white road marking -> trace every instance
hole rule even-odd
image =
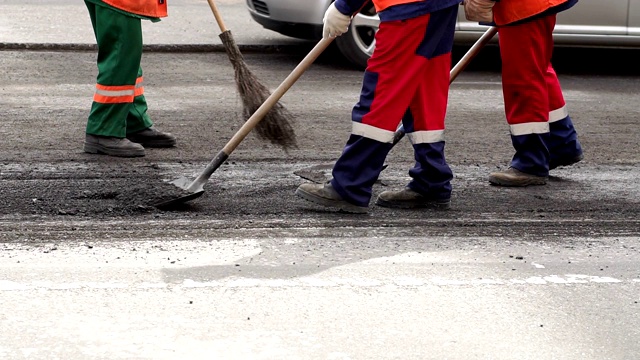
[[[485,279],[463,280],[439,278],[396,277],[381,279],[360,277],[354,278],[330,277],[331,278],[304,277],[292,279],[264,279],[231,277],[219,280],[203,282],[186,279],[180,284],[142,282],[137,283],[101,282],[81,282],[55,283],[47,281],[28,282],[24,283],[5,280],[0,280],[0,291],[25,291],[58,290],[109,289],[133,290],[138,289],[183,289],[206,288],[285,288],[289,287],[302,288],[368,288],[387,287],[410,288],[434,286],[438,287],[481,286],[538,285],[552,285],[563,284],[567,285],[586,284],[612,284],[639,283],[640,279],[621,280],[616,278],[575,274],[568,274],[563,276],[557,275],[538,277],[503,279]]]

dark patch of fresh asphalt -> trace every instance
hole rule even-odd
[[[337,158],[349,132],[349,109],[357,99],[362,72],[346,63],[333,48],[325,52],[281,100],[295,115],[299,148],[286,152],[249,135],[221,168],[214,173],[203,197],[169,211],[148,206],[160,197],[166,180],[186,175],[195,177],[240,127],[242,118],[231,65],[220,47],[202,49],[150,47],[143,60],[150,112],[158,126],[179,136],[178,148],[165,150],[149,149],[146,158],[120,159],[82,153],[83,127],[91,97],[91,84],[95,76],[95,52],[90,48],[30,49],[6,46],[0,61],[6,70],[0,79],[4,99],[0,114],[4,120],[2,149],[0,214],[5,218],[80,219],[106,220],[123,217],[140,221],[152,219],[224,219],[222,226],[245,226],[248,220],[260,226],[285,218],[278,226],[380,226],[397,230],[410,226],[420,233],[491,234],[506,232],[523,235],[546,233],[588,234],[638,232],[639,195],[633,179],[638,170],[637,94],[637,69],[571,63],[586,50],[559,49],[557,63],[569,106],[585,149],[586,159],[574,167],[554,171],[547,186],[522,189],[491,188],[485,180],[490,171],[506,167],[512,153],[502,108],[497,47],[488,47],[453,85],[448,116],[447,157],[456,175],[453,181],[453,209],[447,212],[390,210],[372,206],[369,216],[353,216],[325,211],[296,198],[292,193],[303,180],[293,172],[319,164],[329,165]],[[246,47],[245,62],[267,86],[274,90],[314,45],[307,43],[297,46],[271,46],[258,53]],[[389,164],[374,189],[374,196],[384,189],[404,187],[411,162],[411,150],[405,141],[390,153]],[[460,59],[466,48],[456,48],[454,60]],[[329,177],[327,167],[315,177]]]

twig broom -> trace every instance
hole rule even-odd
[[[221,31],[219,35],[235,71],[235,79],[238,91],[243,103],[243,115],[247,120],[260,107],[271,94],[268,88],[262,84],[259,80],[250,70],[244,61],[244,59],[231,33],[226,27],[217,7],[213,0],[207,0]],[[278,102],[265,116],[263,120],[257,124],[255,129],[259,138],[270,141],[273,144],[282,147],[285,151],[291,148],[297,147],[296,135],[292,127],[293,117],[284,106]]]

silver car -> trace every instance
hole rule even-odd
[[[570,10],[560,14],[555,32],[556,44],[560,46],[605,47],[640,47],[640,0],[582,0]],[[248,9],[253,19],[267,29],[292,37],[317,41],[322,38],[323,15],[333,0],[247,0]],[[337,38],[335,42],[342,54],[350,61],[360,67],[364,67],[373,50],[375,43],[375,34],[378,28],[379,20],[372,5],[368,5],[354,17],[349,32]],[[455,40],[459,45],[472,44],[487,28],[465,20],[464,11],[460,11]]]

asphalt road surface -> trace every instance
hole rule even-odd
[[[143,64],[150,114],[158,127],[179,137],[176,149],[149,149],[145,158],[119,159],[82,153],[84,130],[96,74],[94,52],[4,52],[0,52],[0,307],[0,357],[4,359],[604,359],[640,359],[640,151],[638,75],[619,68],[608,71],[567,61],[559,68],[567,102],[586,153],[583,163],[553,171],[549,185],[523,189],[494,188],[487,183],[488,172],[508,166],[512,151],[504,114],[499,75],[493,66],[477,66],[462,74],[452,86],[447,123],[447,158],[455,173],[451,211],[401,211],[374,207],[368,215],[335,214],[296,198],[293,191],[301,182],[327,180],[332,161],[339,156],[350,130],[350,111],[358,96],[362,73],[342,64],[331,51],[314,64],[282,99],[282,104],[294,114],[298,148],[286,152],[250,134],[212,176],[201,198],[169,211],[148,206],[164,182],[182,176],[195,177],[241,126],[243,118],[231,67],[224,53],[145,53]],[[274,90],[309,50],[304,47],[291,53],[245,54],[246,62],[264,84]],[[411,147],[405,140],[393,150],[374,192],[405,186],[412,163]]]

